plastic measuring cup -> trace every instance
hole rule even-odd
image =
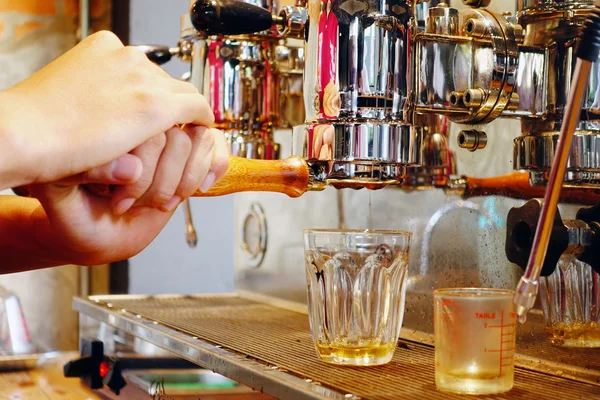
[[[472,394],[490,394],[508,392],[513,387],[514,375],[514,358],[516,343],[516,316],[513,300],[514,292],[510,290],[474,288],[435,289],[433,296],[434,301],[435,369],[436,386],[439,390],[457,393]]]

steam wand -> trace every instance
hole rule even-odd
[[[521,323],[525,322],[526,315],[533,306],[537,296],[539,284],[539,279],[546,255],[553,226],[561,189],[564,181],[566,166],[569,156],[573,135],[578,122],[581,105],[592,63],[598,60],[600,49],[600,8],[597,4],[585,21],[584,29],[577,52],[577,60],[562,124],[557,148],[539,220],[526,270],[517,287],[514,299],[517,314]]]

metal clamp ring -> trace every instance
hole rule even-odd
[[[242,231],[242,248],[246,257],[246,265],[252,268],[258,268],[264,260],[267,248],[267,238],[268,240],[266,215],[261,205],[255,202],[251,204],[250,210],[243,222]],[[258,245],[254,248],[249,244],[247,228],[248,230],[250,224],[253,222],[257,224]]]

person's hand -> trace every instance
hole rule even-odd
[[[150,62],[142,51],[134,47],[125,47],[113,33],[100,32],[90,36],[68,52],[29,78],[4,92],[0,96],[2,109],[1,134],[5,151],[0,151],[4,170],[0,169],[0,187],[7,188],[33,183],[50,182],[81,173],[110,162],[127,153],[154,137],[162,134],[177,124],[191,124],[209,127],[214,123],[214,116],[207,102],[193,85],[172,78],[159,67]]]
[[[55,183],[30,185],[30,193],[39,200],[48,218],[53,238],[53,246],[69,256],[69,262],[84,265],[97,265],[128,258],[142,251],[165,226],[178,204],[199,189],[206,190],[223,176],[228,166],[229,156],[223,134],[218,130],[189,126],[183,129],[173,128],[143,144],[130,153],[113,162]],[[129,179],[131,184],[118,187],[112,198],[99,197],[86,190],[82,184],[96,183],[105,184],[121,184]],[[142,168],[123,168],[123,172],[117,179],[114,174],[120,164],[124,165],[142,160]]]

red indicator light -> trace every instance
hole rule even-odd
[[[99,372],[101,377],[104,378],[107,374],[109,371],[109,369],[108,365],[104,362],[103,361],[100,365]]]

